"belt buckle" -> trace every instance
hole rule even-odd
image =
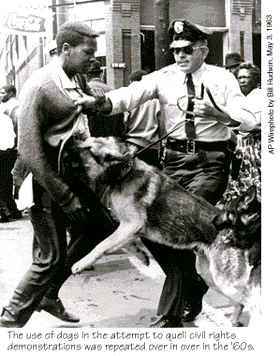
[[[77,133],[73,135],[74,140],[80,140],[78,141],[82,140],[82,134],[81,133]]]
[[[186,149],[186,153],[189,154],[195,154],[195,141],[189,140],[187,140]]]

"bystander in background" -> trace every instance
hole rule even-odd
[[[245,62],[240,64],[237,70],[237,78],[241,91],[245,95],[248,104],[255,116],[257,122],[254,130],[249,131],[239,130],[237,137],[237,145],[235,153],[236,158],[239,160],[239,169],[233,172],[229,180],[228,187],[224,195],[224,200],[228,201],[238,196],[247,191],[248,188],[253,185],[256,187],[258,200],[261,202],[261,121],[262,99],[262,90],[258,87],[260,80],[260,71],[258,67],[249,62]]]
[[[126,141],[134,147],[136,152],[141,150],[152,143],[159,139],[159,136],[163,136],[165,132],[164,122],[163,124],[161,124],[160,105],[158,99],[153,99],[146,102],[140,106],[125,113],[126,137]],[[145,150],[139,154],[138,158],[143,160],[148,164],[161,168],[160,161],[161,143],[158,143],[153,146]],[[130,82],[141,81],[143,76],[148,74],[143,70],[137,70],[131,74],[129,78]]]
[[[239,53],[233,52],[234,53],[229,53],[226,55],[225,62],[225,68],[235,75],[236,78],[237,76],[237,70],[239,65],[244,62],[244,60]]]
[[[91,136],[96,137],[102,137],[113,136],[117,137],[122,138],[125,132],[124,121],[124,114],[119,114],[111,116],[107,116],[95,111],[94,115],[88,113],[88,125],[90,132]],[[106,93],[112,90],[103,80],[103,76],[104,72],[99,61],[93,59],[91,67],[87,73],[87,83],[92,93],[96,97],[102,97]]]
[[[17,129],[18,123],[16,114],[18,105],[18,101],[16,97],[17,92],[15,86],[11,84],[2,86],[0,93],[1,104],[0,108],[1,116],[1,171],[0,175],[1,179],[1,194],[0,198],[2,201],[1,221],[9,221],[12,219],[20,219],[22,215],[18,208],[13,196],[13,178],[11,173],[17,158]]]
[[[0,128],[1,126],[0,135],[0,222],[8,222],[14,219],[21,218],[21,214],[18,210],[15,202],[13,198],[13,183],[11,171],[13,167],[16,157],[16,151],[12,148],[14,148],[15,134],[11,118],[7,114],[0,113]]]

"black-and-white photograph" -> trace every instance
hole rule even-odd
[[[0,113],[1,117],[0,144],[0,336],[3,340],[3,351],[56,352],[100,351],[106,354],[125,351],[195,352],[256,351],[259,340],[246,338],[244,332],[268,326],[263,321],[261,290],[262,222],[262,157],[268,157],[265,167],[277,165],[276,84],[276,14],[259,0],[10,0],[3,4],[0,17]]]

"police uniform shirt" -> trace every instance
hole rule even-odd
[[[252,109],[253,112],[256,118],[257,125],[260,126],[261,124],[262,102],[263,104],[263,93],[262,89],[258,88],[254,88],[246,97],[246,99]]]
[[[185,119],[185,113],[178,108],[177,103],[178,98],[182,97],[187,95],[187,89],[185,80],[186,76],[177,66],[177,64],[173,64],[158,71],[156,71],[143,77],[142,81],[133,83],[128,87],[122,88],[109,92],[106,96],[111,100],[113,108],[111,114],[114,114],[130,110],[142,104],[146,101],[153,98],[158,98],[160,102],[162,119],[165,123],[168,132]],[[241,123],[236,129],[248,131],[252,130],[255,125],[255,117],[246,104],[245,97],[241,92],[237,81],[233,74],[221,68],[203,63],[197,71],[192,74],[196,92],[196,95],[200,95],[201,87],[201,83],[208,87],[217,105],[234,120]],[[195,117],[196,136],[196,140],[206,142],[225,141],[231,138],[231,130],[225,125],[210,117],[205,118],[199,117]],[[179,129],[172,133],[171,137],[182,140],[187,138],[185,133],[184,124]],[[205,91],[204,99],[212,105]]]

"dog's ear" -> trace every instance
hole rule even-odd
[[[213,223],[215,227],[218,231],[223,229],[226,228],[233,227],[236,223],[236,217],[232,214],[226,211],[224,211],[219,214],[213,219]]]
[[[247,191],[240,199],[237,204],[236,209],[238,213],[242,213],[243,211],[247,211],[247,210],[249,206],[254,200],[256,197],[256,187],[252,186],[247,190]]]

